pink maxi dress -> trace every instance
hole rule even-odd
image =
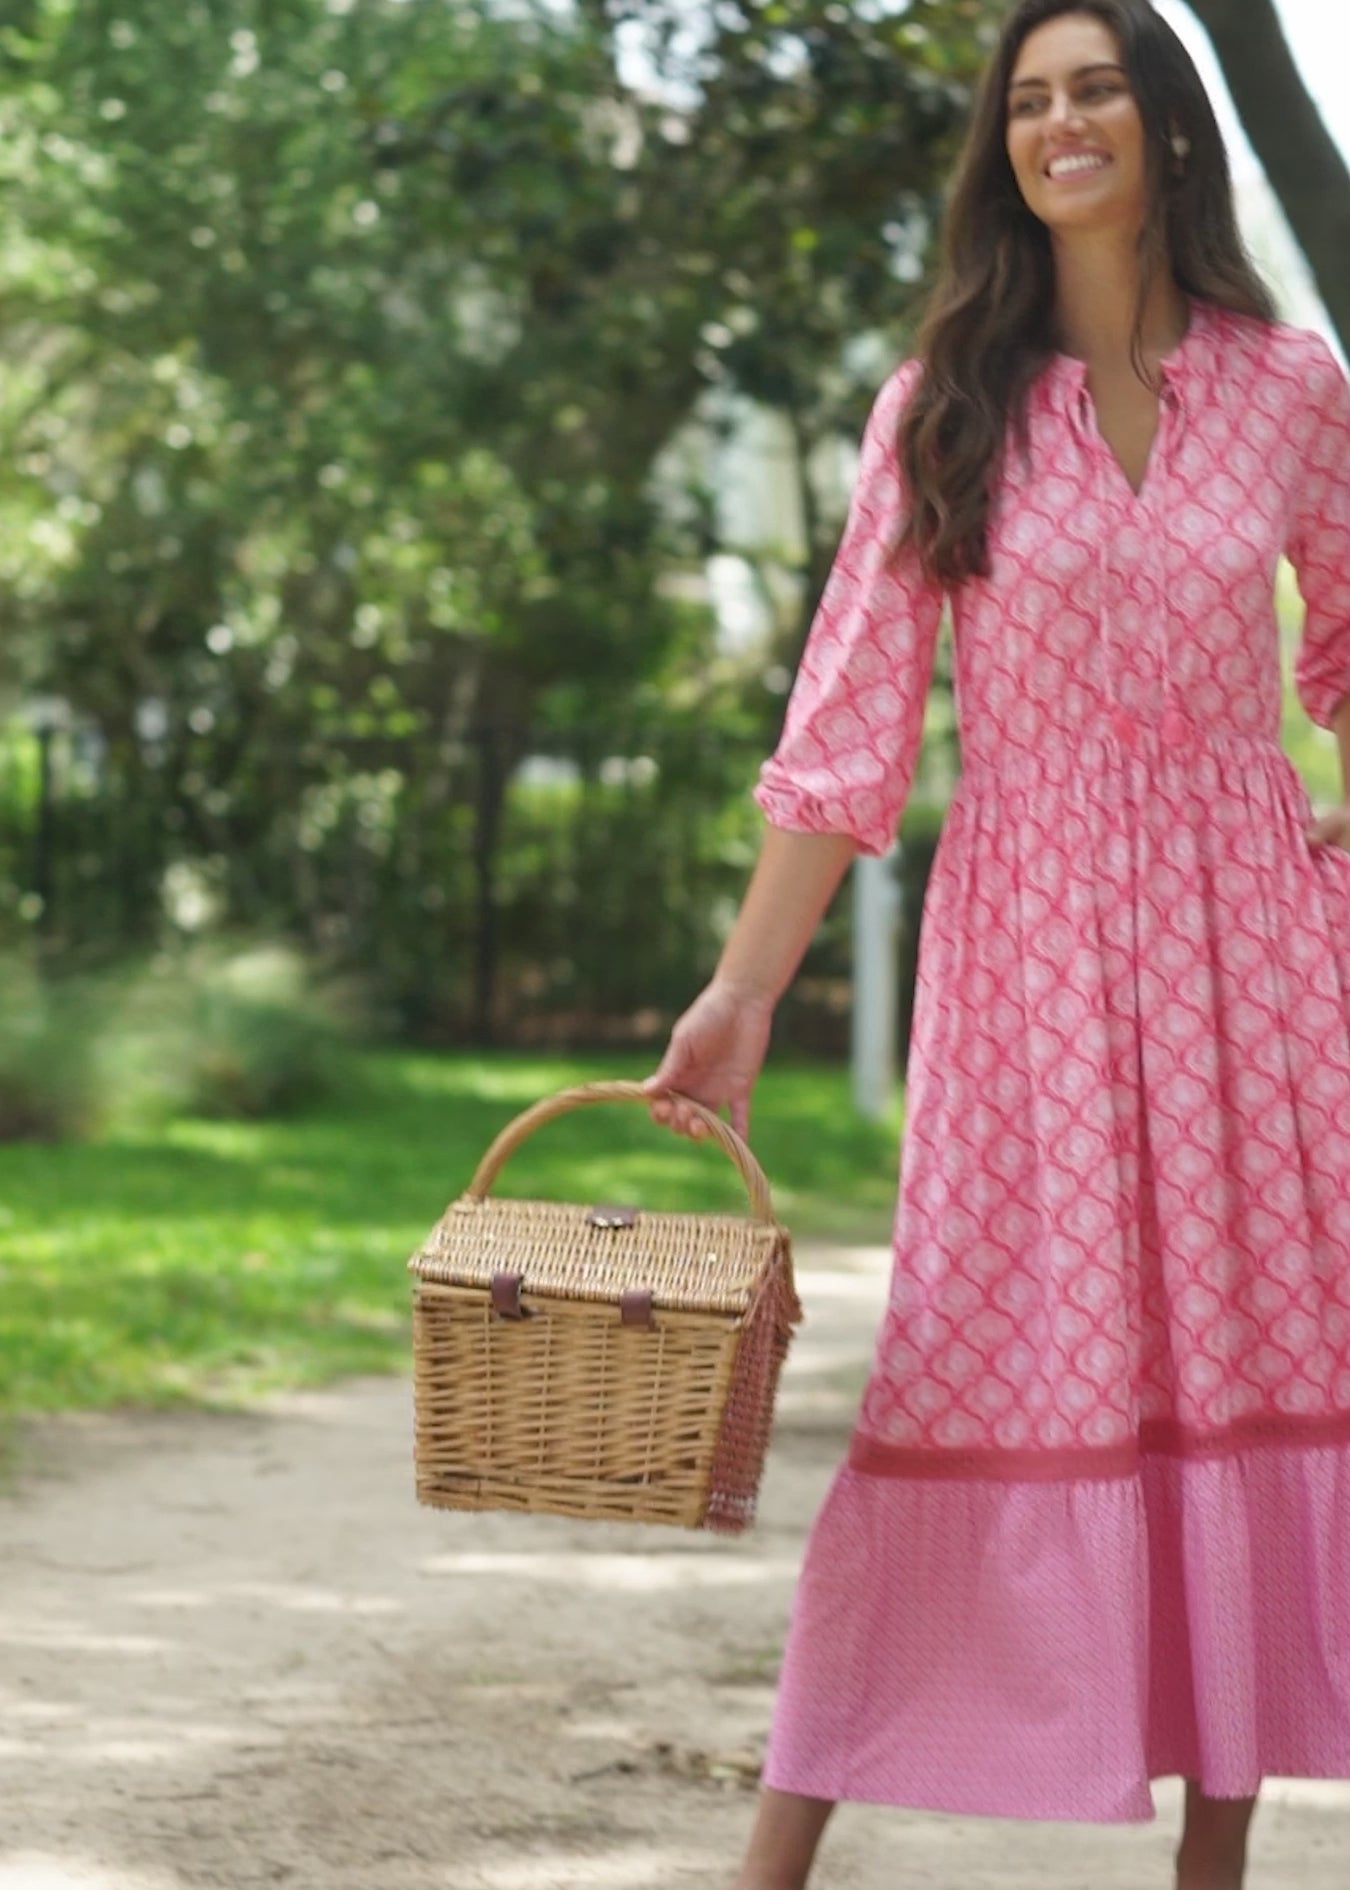
[[[1031,393],[1028,464],[1012,450],[993,516],[991,574],[953,597],[961,773],[927,889],[889,1303],[850,1446],[812,1531],[793,1611],[764,1780],[809,1796],[1021,1818],[1143,1822],[1155,1816],[1149,1780],[1184,1773],[1217,1797],[1253,1794],[1263,1775],[1350,1777],[1350,853],[1308,843],[1309,800],[1280,743],[1282,691],[1274,591],[1278,556],[1289,553],[1309,610],[1295,677],[1307,713],[1324,726],[1350,687],[1350,392],[1333,354],[1315,334],[1232,316],[1196,301],[1188,335],[1167,361],[1158,438],[1138,497],[1099,432],[1082,363],[1055,356]],[[847,527],[757,800],[776,827],[853,835],[865,853],[888,848],[913,774],[942,598],[909,558],[887,571],[884,555],[903,517],[895,426],[920,369],[907,362],[873,407]]]

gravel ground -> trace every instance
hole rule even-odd
[[[748,1825],[776,1665],[804,1533],[844,1443],[884,1293],[885,1253],[857,1250],[805,1255],[801,1283],[809,1315],[789,1365],[757,1531],[741,1541],[535,1518],[457,1516],[417,1509],[411,1496],[409,1384],[385,1379],[275,1401],[248,1416],[116,1415],[44,1421],[23,1433],[19,1472],[0,1503],[0,1890],[692,1890],[725,1890]],[[1169,1890],[1181,1788],[1170,1780],[1157,1787],[1158,1822],[1145,1826],[1033,1825],[845,1806],[826,1837],[819,1890]],[[1268,1781],[1256,1829],[1250,1890],[1346,1890],[1350,1877],[1350,1786]]]

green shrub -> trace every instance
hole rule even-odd
[[[96,1043],[85,991],[74,987],[62,994],[44,983],[31,962],[12,953],[0,959],[0,1142],[30,1139],[57,1141],[86,1135],[97,1122]]]
[[[331,1093],[350,1073],[352,1043],[371,1034],[374,1022],[357,986],[325,980],[292,948],[267,944],[233,948],[205,946],[80,978],[43,979],[29,960],[0,958],[0,1141],[86,1139],[102,1131],[155,1124],[180,1115],[254,1119],[293,1112]]]
[[[357,987],[323,980],[300,953],[286,946],[262,944],[240,948],[196,947],[122,976],[103,1032],[100,1059],[108,1113],[113,1119],[158,1120],[174,1114],[255,1119],[292,1112],[332,1092],[347,1072],[351,1043],[368,1033],[369,1021]]]

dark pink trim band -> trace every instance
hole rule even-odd
[[[962,1451],[894,1446],[859,1432],[852,1435],[848,1455],[849,1467],[867,1476],[916,1479],[990,1479],[1008,1481],[1109,1480],[1136,1475],[1144,1456],[1157,1455],[1202,1459],[1223,1457],[1258,1447],[1297,1448],[1350,1443],[1350,1411],[1309,1418],[1269,1415],[1243,1420],[1223,1431],[1204,1435],[1190,1432],[1173,1422],[1153,1420],[1140,1424],[1137,1442],[1098,1449]]]

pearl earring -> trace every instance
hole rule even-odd
[[[1191,141],[1182,134],[1175,134],[1171,140],[1171,148],[1178,161],[1184,161],[1191,151]]]

